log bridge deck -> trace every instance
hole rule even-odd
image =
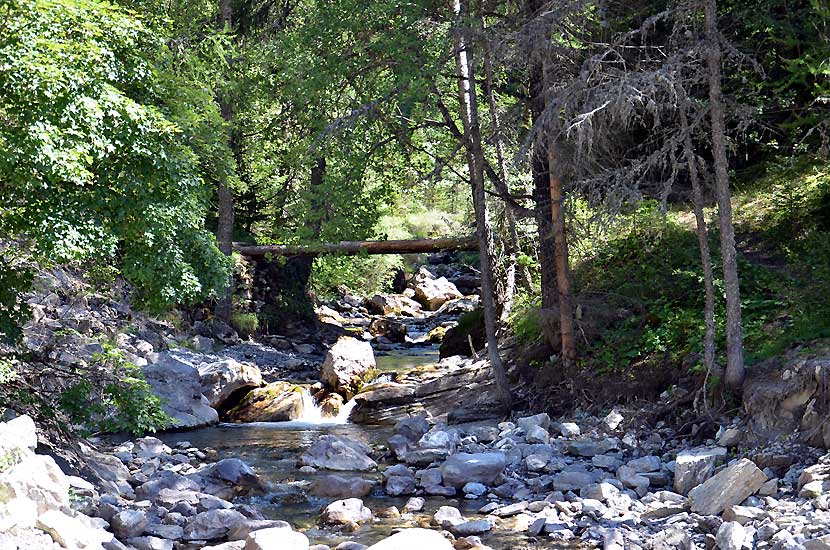
[[[286,256],[316,256],[329,254],[352,255],[431,253],[452,250],[478,250],[477,240],[472,236],[458,238],[423,239],[401,240],[367,241],[342,241],[338,243],[320,243],[304,245],[258,245],[247,243],[233,243],[234,250],[247,257]]]

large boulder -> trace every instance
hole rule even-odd
[[[368,471],[378,466],[368,455],[372,448],[360,442],[341,436],[328,434],[319,437],[300,458],[300,464],[323,469],[345,471]]]
[[[478,482],[486,485],[493,484],[506,467],[506,459],[504,454],[500,452],[487,452],[485,453],[457,453],[449,456],[441,467],[441,471],[444,485],[459,488],[470,482]]]
[[[211,406],[217,409],[223,408],[227,399],[241,390],[255,388],[262,385],[262,376],[260,371],[256,366],[239,362],[231,358],[227,358],[216,362],[200,364],[198,368],[201,382],[202,393],[208,400]]]
[[[154,394],[162,400],[163,409],[171,419],[170,428],[195,428],[218,423],[218,413],[203,395],[199,371],[188,358],[175,352],[168,351],[160,353],[156,362],[143,367],[142,371]]]
[[[407,325],[399,321],[387,318],[375,318],[370,322],[368,329],[373,336],[380,337],[384,337],[392,342],[401,343],[405,342],[408,330]]]
[[[753,494],[767,481],[767,477],[750,459],[742,459],[727,467],[690,491],[688,496],[692,511],[705,515],[715,515],[719,514],[729,507],[740,503]]]
[[[438,531],[428,529],[416,528],[409,528],[401,531],[369,547],[367,550],[453,550],[453,545]]]
[[[354,396],[364,382],[376,372],[376,362],[371,345],[367,342],[350,337],[341,337],[328,351],[321,369],[321,380],[333,390],[341,393],[348,399]]]
[[[456,286],[444,277],[435,278],[429,271],[422,267],[414,277],[412,283],[416,300],[426,309],[432,311],[436,311],[446,302],[450,300],[463,298],[463,296],[458,290]]]
[[[299,388],[287,382],[281,381],[272,383],[260,388],[253,389],[237,404],[225,413],[225,419],[234,422],[274,422],[295,420],[301,418],[304,410],[303,406],[302,395]]]
[[[501,415],[502,409],[489,363],[485,361],[473,361],[454,357],[442,361],[439,365],[441,376],[426,379],[422,382],[412,382],[404,384],[385,383],[381,385],[373,385],[355,397],[356,404],[350,418],[353,423],[378,424],[394,424],[409,416],[427,415],[436,421],[441,420],[457,423],[496,418]]]
[[[384,295],[378,294],[366,300],[365,305],[370,312],[381,315],[396,314],[394,315],[415,316],[421,308],[419,303],[403,295]]]

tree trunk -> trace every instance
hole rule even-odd
[[[551,206],[551,222],[554,238],[554,248],[559,310],[563,368],[567,372],[572,372],[575,366],[576,350],[574,331],[574,321],[573,300],[570,277],[569,258],[564,210],[563,206],[564,196],[561,178],[557,173],[558,161],[555,152],[555,145],[551,140],[548,144],[547,150],[549,170],[549,187]]]
[[[558,304],[553,233],[547,155],[544,140],[535,140],[531,157],[531,167],[533,183],[533,196],[535,204],[538,238],[538,245],[540,272],[540,283],[543,308],[555,308]],[[538,54],[531,56],[528,67],[528,87],[531,122],[534,127],[542,116],[545,106],[544,65]],[[532,16],[540,11],[545,4],[544,0],[528,0],[528,10]]]
[[[727,315],[726,337],[727,361],[725,380],[727,387],[734,389],[740,388],[745,377],[740,295],[734,229],[732,222],[731,196],[729,185],[723,102],[721,86],[721,72],[722,54],[720,46],[717,25],[717,9],[716,0],[705,0],[705,10],[706,56],[709,80],[709,91],[713,156],[715,172],[715,189],[717,198]]]
[[[548,173],[548,195],[550,203],[551,224],[554,246],[554,260],[559,311],[562,367],[567,374],[573,372],[576,360],[576,341],[574,331],[574,311],[566,225],[564,207],[564,192],[562,182],[562,162],[560,158],[556,124],[551,124],[542,135],[549,134],[546,142]],[[548,101],[548,91],[551,87],[548,80],[547,66],[543,62],[542,69],[546,105]]]
[[[229,257],[233,251],[233,236],[234,214],[233,193],[228,184],[228,178],[225,174],[219,181],[217,193],[218,203],[217,238],[219,250]],[[232,272],[225,288],[216,305],[215,315],[225,322],[229,322],[232,314],[232,303],[234,282]],[[221,113],[229,128],[230,134],[228,139],[231,150],[235,150],[235,142],[232,129],[233,119],[233,107],[229,97],[220,97],[220,107]],[[231,0],[220,0],[219,8],[222,24],[233,29],[233,16]]]
[[[680,118],[684,141],[684,154],[688,167],[692,189],[699,247],[704,276],[705,306],[704,366],[707,373],[707,379],[710,374],[720,378],[723,374],[715,364],[715,330],[714,313],[715,295],[711,257],[708,242],[708,232],[703,210],[704,199],[686,113],[688,103],[685,92],[681,92]]]
[[[523,271],[527,272],[527,267],[518,265],[518,256],[520,252],[520,246],[515,217],[510,207],[505,204],[504,211],[504,219],[508,234],[506,239],[502,239],[506,256],[504,291],[502,298],[501,321],[506,321],[510,314],[515,296],[517,272]],[[509,191],[510,186],[507,173],[503,140],[497,104],[494,91],[493,80],[492,53],[489,48],[484,52],[485,88],[492,122],[499,176]],[[522,273],[522,281],[530,281],[529,273]]]
[[[500,399],[506,411],[513,405],[509,385],[499,351],[496,330],[496,313],[491,252],[491,240],[484,185],[484,158],[479,121],[477,95],[475,87],[475,69],[472,57],[469,53],[465,26],[456,36],[456,62],[458,77],[458,95],[463,124],[468,164],[470,174],[481,268],[481,294],[485,324],[488,353]],[[453,0],[453,10],[459,22],[470,14],[466,0]]]
[[[353,255],[368,254],[397,254],[428,253],[452,250],[478,250],[478,237],[464,237],[457,238],[369,241],[342,241],[338,243],[318,243],[306,245],[256,245],[241,243],[234,243],[234,249],[243,255],[250,257],[261,257],[269,255],[278,256],[308,256],[312,257],[327,254]]]

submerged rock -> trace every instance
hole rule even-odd
[[[344,499],[342,498],[362,497],[368,495],[376,484],[372,481],[358,477],[350,477],[332,474],[323,476],[318,478],[313,481],[310,487],[309,492],[315,496]]]

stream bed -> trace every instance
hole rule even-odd
[[[391,518],[377,518],[363,524],[354,532],[345,532],[337,528],[319,527],[319,512],[334,499],[316,497],[308,494],[308,487],[316,477],[334,473],[361,477],[378,482],[371,494],[362,500],[374,513],[394,505],[401,511],[409,496],[391,497],[382,492],[382,472],[331,472],[305,473],[299,471],[297,464],[300,455],[322,434],[336,434],[360,441],[374,447],[383,446],[394,431],[391,426],[350,424],[341,418],[339,423],[330,423],[331,419],[321,419],[315,410],[308,415],[310,421],[264,422],[237,424],[226,423],[193,431],[166,433],[158,436],[170,446],[186,440],[198,448],[212,448],[218,452],[219,458],[238,457],[253,467],[267,485],[265,493],[237,501],[255,506],[267,518],[287,521],[296,529],[304,531],[313,544],[326,544],[333,547],[342,542],[349,541],[370,545],[390,535],[394,529],[402,527],[428,527],[433,514],[441,506],[454,506],[466,515],[474,518],[477,510],[488,502],[483,498],[473,500],[424,495],[426,504],[422,512]],[[436,363],[438,359],[438,349],[432,346],[378,352],[378,368],[382,376],[392,374],[403,375],[415,368]],[[529,540],[526,534],[527,525],[512,525],[513,518],[505,518],[499,528],[481,538],[494,549],[534,549],[562,547],[562,543],[549,540]]]

